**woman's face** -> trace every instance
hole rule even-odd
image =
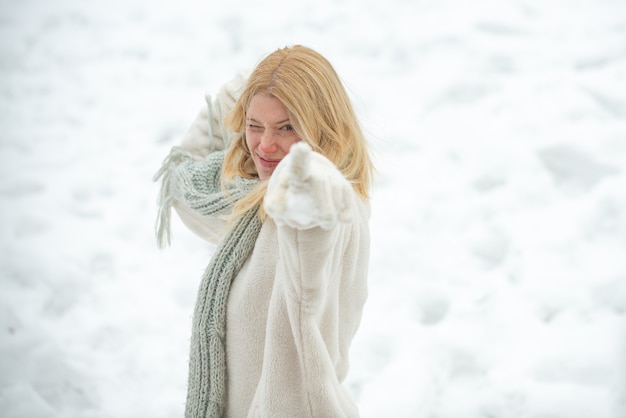
[[[280,100],[270,95],[256,94],[251,101],[246,116],[246,143],[250,151],[260,179],[264,180],[269,178],[278,164],[288,153],[292,145],[300,140],[291,123],[287,110]]]

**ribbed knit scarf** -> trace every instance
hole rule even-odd
[[[253,247],[262,223],[254,209],[246,213],[236,224],[221,243],[203,276],[198,295],[194,315],[191,343],[188,390],[185,417],[193,418],[221,417],[224,405],[226,360],[225,355],[225,330],[227,298],[231,283],[247,258]]]
[[[191,341],[187,399],[185,410],[185,418],[194,418],[221,417],[224,409],[226,378],[225,332],[227,299],[231,283],[252,251],[262,225],[257,208],[253,208],[242,216],[227,233],[218,247],[201,280],[194,313]],[[169,232],[169,212],[175,198],[185,199],[186,203],[204,215],[219,215],[229,213],[237,199],[242,197],[256,182],[240,179],[239,187],[225,193],[218,188],[223,156],[218,153],[211,154],[205,161],[199,164],[191,164],[189,154],[175,147],[155,177],[157,181],[162,175],[161,205],[157,230],[160,242],[164,242],[163,235]]]

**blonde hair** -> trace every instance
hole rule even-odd
[[[245,139],[246,113],[252,99],[256,94],[271,95],[280,100],[287,110],[291,122],[298,136],[316,151],[327,157],[342,173],[362,198],[368,199],[373,168],[366,142],[347,93],[339,77],[328,60],[312,49],[297,45],[276,50],[261,61],[250,75],[244,90],[223,123],[236,134],[225,156],[223,171],[224,182],[238,176],[251,179],[258,177],[254,162],[247,147]],[[267,187],[267,181],[263,181],[234,207],[233,217],[237,217],[259,204],[261,219],[265,218],[262,203]]]

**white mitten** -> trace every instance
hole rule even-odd
[[[220,88],[220,91],[214,101],[208,93],[205,97],[207,104],[200,112],[183,138],[181,142],[181,147],[192,154],[195,160],[202,160],[211,152],[227,148],[234,134],[226,129],[223,125],[223,119],[230,111],[245,87],[248,78],[243,74],[239,74]]]
[[[325,156],[313,151],[309,145],[304,142],[298,142],[292,146],[289,153],[278,165],[270,178],[264,202],[264,207],[268,215],[273,218],[278,225],[286,225],[299,229],[306,229],[318,226],[328,230],[334,227],[340,222],[350,222],[352,218],[352,211],[354,203],[354,193],[350,184],[339,170]]]

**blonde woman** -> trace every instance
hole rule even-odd
[[[247,79],[240,76],[225,86],[215,100],[207,99],[208,107],[201,112],[179,147],[174,147],[154,179],[162,179],[161,205],[157,230],[160,244],[169,243],[169,212],[172,205],[189,228],[218,246],[201,282],[193,318],[186,417],[358,417],[358,409],[342,383],[347,376],[349,347],[358,327],[367,294],[367,274],[369,254],[369,194],[372,166],[365,140],[346,91],[330,63],[318,53],[301,45],[277,50],[262,60]]]

